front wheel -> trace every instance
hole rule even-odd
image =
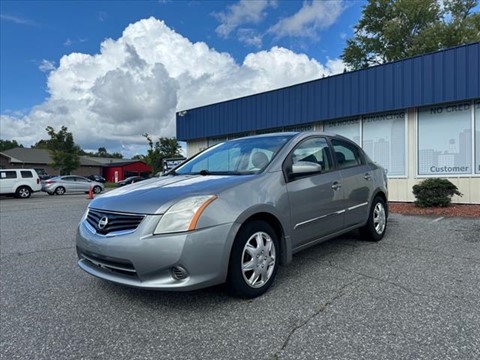
[[[360,230],[361,235],[365,240],[374,241],[380,241],[384,236],[387,226],[387,216],[386,203],[382,198],[378,196],[374,198],[367,223]]]
[[[261,295],[266,292],[271,285],[275,277],[279,264],[279,244],[276,233],[269,224],[263,221],[252,221],[241,228],[235,240],[232,250],[230,258],[228,280],[228,285],[230,292],[234,295],[244,298],[253,298]]]
[[[93,193],[95,194],[99,194],[102,190],[100,186],[94,186],[93,189]]]
[[[31,194],[31,192],[30,188],[26,186],[21,186],[23,187],[19,187],[16,192],[16,196],[20,198],[29,198]]]

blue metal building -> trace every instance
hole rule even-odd
[[[301,127],[322,131],[333,131],[351,138],[362,146],[372,158],[388,169],[394,200],[412,201],[411,186],[426,177],[440,176],[451,179],[466,196],[453,200],[469,203],[480,203],[480,42],[477,42],[373,67],[341,74],[266,92],[178,112],[176,118],[178,140],[187,142],[189,156],[216,142],[241,135],[286,130],[293,127]]]
[[[356,116],[479,98],[480,94],[480,43],[474,43],[352,72],[345,73],[284,88],[196,108],[177,113],[177,138],[182,141],[267,129]]]

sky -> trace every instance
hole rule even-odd
[[[75,142],[89,152],[105,146],[109,152],[120,152],[126,157],[145,153],[146,141],[142,134],[148,133],[154,138],[175,136],[175,112],[270,90],[343,72],[344,66],[340,58],[348,38],[353,37],[353,28],[360,18],[364,1],[334,0],[330,1],[258,0],[222,1],[32,1],[2,1],[0,5],[0,139],[15,140],[25,146],[31,146],[41,139],[48,139],[45,127],[51,126],[58,131],[64,125],[73,134]]]

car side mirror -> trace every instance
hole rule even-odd
[[[294,176],[312,174],[316,173],[320,173],[322,171],[322,167],[320,164],[307,161],[298,161],[292,165],[292,170],[291,174]]]

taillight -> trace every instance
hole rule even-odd
[[[46,180],[45,183],[48,184],[52,184],[56,182],[53,180]]]
[[[40,183],[40,179],[38,177],[37,179],[37,184],[39,184]]]

